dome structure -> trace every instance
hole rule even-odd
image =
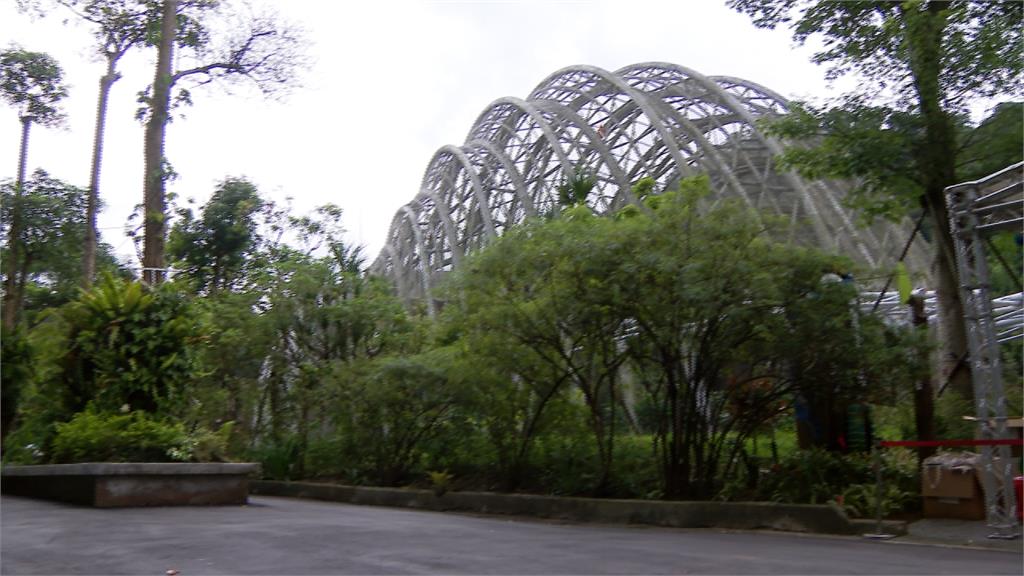
[[[842,202],[849,186],[841,182],[811,181],[776,169],[773,158],[783,151],[780,142],[758,130],[757,120],[786,114],[790,103],[777,93],[751,82],[732,77],[703,75],[673,63],[640,63],[611,72],[592,66],[572,66],[558,71],[542,81],[525,99],[506,97],[492,102],[473,124],[462,146],[443,145],[429,162],[418,194],[393,217],[386,242],[370,270],[390,278],[405,301],[424,300],[430,312],[434,306],[430,291],[443,274],[457,266],[465,256],[516,223],[555,207],[558,185],[581,167],[597,180],[587,202],[599,214],[637,201],[631,187],[644,176],[655,179],[657,192],[673,187],[680,178],[703,173],[710,177],[712,202],[733,197],[762,212],[783,216],[795,223],[792,241],[844,254],[866,268],[891,267],[903,250],[913,228],[905,222],[859,227],[851,211]],[[926,255],[914,244],[906,257],[912,269],[925,270]]]

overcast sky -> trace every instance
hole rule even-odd
[[[612,71],[634,62],[661,61],[679,64],[709,75],[736,76],[757,82],[792,99],[827,96],[823,68],[810,64],[810,49],[795,48],[787,31],[758,31],[745,17],[726,8],[723,0],[433,1],[251,0],[256,9],[267,4],[306,30],[312,66],[301,75],[300,84],[284,101],[269,101],[241,86],[228,94],[214,86],[195,91],[194,104],[169,126],[166,154],[180,177],[168,185],[181,198],[204,202],[224,177],[243,176],[255,183],[266,198],[282,201],[289,196],[300,213],[328,201],[342,206],[350,240],[363,245],[371,262],[380,249],[394,212],[417,193],[426,164],[440,145],[462,143],[476,117],[495,99],[506,96],[524,97],[548,75],[563,67],[584,63]],[[17,13],[13,0],[0,0],[0,44],[16,43],[25,49],[50,53],[63,66],[71,92],[64,105],[68,118],[66,129],[33,129],[27,165],[77,185],[87,187],[99,78],[105,66],[96,56],[90,27],[62,9],[40,19]],[[100,218],[101,238],[134,263],[134,250],[122,231],[129,213],[142,199],[143,126],[134,119],[136,93],[152,81],[155,51],[146,50],[126,56],[120,68],[124,77],[114,85],[110,103],[101,187],[105,208]],[[20,130],[15,110],[0,104],[0,180],[15,177]]]

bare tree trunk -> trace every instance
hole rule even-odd
[[[941,376],[953,390],[965,398],[973,401],[972,380],[967,365],[967,347],[966,328],[959,291],[959,279],[955,264],[954,246],[944,192],[945,187],[956,183],[955,165],[956,141],[951,117],[943,108],[943,93],[940,79],[943,71],[942,52],[942,35],[947,24],[944,10],[948,3],[932,1],[924,12],[918,12],[916,8],[901,8],[907,35],[911,67],[921,115],[924,121],[925,137],[916,153],[918,166],[924,177],[924,206],[932,219],[935,232],[936,255],[933,264],[939,308],[939,332],[941,352]]]
[[[118,57],[108,55],[107,68],[106,74],[100,78],[100,87],[98,100],[93,152],[90,179],[89,195],[87,202],[87,222],[85,243],[83,253],[83,271],[82,284],[84,288],[88,288],[92,285],[96,269],[96,255],[98,235],[97,228],[97,216],[99,197],[100,176],[104,137],[105,124],[110,88],[121,77],[115,70]]]
[[[952,391],[973,404],[974,395],[967,350],[966,328],[959,288],[959,278],[955,265],[949,222],[948,211],[944,203],[940,205],[936,201],[930,209],[937,231],[937,252],[934,257],[933,264],[939,317],[938,334],[940,341],[940,392],[948,386]]]
[[[919,378],[915,389],[914,400],[917,440],[922,441],[936,440],[934,421],[934,391],[930,374],[926,374]],[[912,323],[915,329],[927,332],[928,321],[925,312],[924,296],[913,295],[910,300],[910,304],[912,312]],[[919,465],[923,463],[924,459],[935,454],[937,450],[933,447],[918,448]],[[923,359],[926,365],[928,354],[925,350]]]
[[[32,120],[30,116],[21,117],[22,127],[22,132],[20,146],[16,184],[20,187],[24,185],[26,175],[27,155],[30,127]]]
[[[20,296],[23,291],[18,287],[20,242],[22,233],[22,202],[24,195],[24,190],[29,136],[32,117],[26,116],[21,118],[22,130],[15,193],[11,216],[11,226],[9,231],[7,268],[4,286],[3,309],[3,327],[10,330],[16,325],[21,307],[21,300]]]
[[[151,114],[146,126],[145,141],[144,222],[143,280],[152,285],[162,282],[165,276],[164,250],[165,246],[166,214],[164,150],[166,127],[169,112],[170,90],[173,82],[171,69],[176,31],[177,0],[164,0],[160,43],[150,109]]]

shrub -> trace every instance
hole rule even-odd
[[[216,432],[204,427],[199,427],[188,434],[182,447],[170,449],[169,453],[172,459],[182,461],[215,462],[222,462],[229,461],[228,450],[229,442],[234,426],[234,421],[225,422]]]
[[[798,452],[784,458],[770,469],[769,473],[761,481],[759,486],[761,495],[772,501],[792,503],[822,503],[832,500],[843,492],[844,488],[850,484],[865,483],[873,481],[868,459],[860,455],[853,455],[845,457],[841,454],[818,449],[812,449]]]
[[[248,459],[261,463],[262,478],[270,480],[292,480],[297,479],[298,462],[301,456],[298,442],[293,436],[283,440],[258,445],[249,451]]]
[[[945,393],[935,399],[934,408],[935,429],[936,437],[942,439],[968,439],[974,437],[976,425],[972,422],[963,420],[962,416],[975,414],[975,408],[971,401],[948,389]],[[889,440],[917,439],[914,403],[909,399],[892,406],[879,406],[875,408],[877,414],[876,427],[879,436]],[[1011,403],[1012,387],[1007,387],[1008,406],[1021,405]]]
[[[818,504],[841,499],[848,513],[855,516],[870,515],[875,512],[875,476],[871,455],[865,453],[845,454],[814,449],[794,453],[781,460],[779,464],[772,467],[760,482],[758,497],[778,502]],[[911,449],[885,449],[881,454],[883,485],[882,507],[884,515],[913,508],[918,503],[919,479],[916,455]]]
[[[660,499],[663,495],[660,472],[654,450],[652,437],[648,435],[622,435],[615,438],[612,478],[611,497],[624,498]]]
[[[842,492],[842,507],[850,517],[871,517],[875,515],[877,510],[877,487],[875,483],[868,484],[854,484],[849,486]],[[898,485],[891,483],[883,483],[881,497],[881,514],[885,516],[903,511],[918,499],[918,494],[901,489]]]
[[[553,495],[568,496],[588,496],[593,494],[599,480],[598,460],[594,441],[583,432],[561,431],[542,435],[536,439],[531,462],[532,473],[528,474],[522,487],[529,490],[540,490]]]
[[[302,470],[304,478],[325,478],[334,479],[345,478],[357,462],[354,461],[341,438],[337,434],[325,436],[317,436],[309,438],[302,456],[303,460]]]
[[[182,425],[167,423],[154,419],[144,412],[138,411],[127,414],[115,414],[86,411],[75,415],[70,422],[56,424],[57,431],[53,443],[52,461],[59,463],[84,462],[164,462],[179,459],[188,460],[191,456],[188,444],[188,437]]]
[[[433,492],[439,497],[444,495],[451,487],[454,476],[446,470],[444,471],[428,471],[427,475],[429,479]]]

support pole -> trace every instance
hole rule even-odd
[[[875,517],[876,521],[875,532],[870,534],[864,534],[864,538],[875,539],[892,539],[895,535],[883,532],[882,517],[882,499],[883,487],[882,483],[881,448],[880,443],[876,442],[872,446],[872,458],[876,481],[875,494],[876,499],[875,508]]]

